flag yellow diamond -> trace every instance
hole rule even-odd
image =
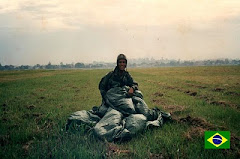
[[[227,139],[220,134],[218,133],[215,134],[208,139],[206,140],[215,146],[218,147],[220,146],[227,141],[229,141]]]

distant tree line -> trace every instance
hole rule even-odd
[[[164,59],[158,60],[146,58],[141,58],[137,59],[129,59],[128,63],[128,67],[132,68],[137,67],[169,67],[190,66],[211,66],[232,65],[240,65],[240,60],[234,59],[233,60],[227,59],[207,60],[190,61],[184,60],[186,61],[176,60],[172,60]],[[53,65],[50,61],[47,65],[43,65],[37,64],[33,66],[26,65],[16,66],[12,65],[8,65],[2,66],[0,63],[0,70],[19,70],[40,69],[73,69],[84,68],[89,69],[108,68],[112,68],[117,65],[114,63],[98,62],[94,61],[93,63],[87,64],[78,62],[78,63],[67,64],[63,64],[63,62],[62,62],[58,65]]]

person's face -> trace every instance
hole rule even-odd
[[[122,59],[118,61],[118,65],[120,70],[122,71],[125,70],[126,66],[126,60]]]

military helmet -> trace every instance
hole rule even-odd
[[[127,63],[127,59],[125,55],[123,54],[119,54],[117,58],[117,66],[120,59],[121,61],[122,59],[126,60],[126,65]]]

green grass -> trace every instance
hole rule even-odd
[[[88,110],[101,104],[101,97],[98,88],[98,84],[100,80],[109,70],[39,70],[17,71],[1,71],[0,74],[0,142],[0,158],[152,158],[156,157],[175,158],[235,158],[240,156],[239,144],[240,128],[239,129],[240,115],[240,66],[223,66],[219,67],[182,67],[160,68],[144,68],[128,69],[133,77],[139,84],[139,88],[143,93],[145,101],[151,109],[156,106],[163,110],[171,112],[175,120],[167,123],[161,128],[146,131],[138,135],[128,142],[111,144],[97,139],[89,132],[85,132],[83,128],[73,131],[66,132],[64,128],[68,117],[71,113],[83,109]],[[233,137],[230,150],[204,150],[204,130],[213,130],[230,130]],[[183,122],[179,119],[188,116],[192,118],[204,123],[200,126],[190,122]],[[192,91],[197,94],[191,96]],[[157,93],[163,94],[161,97]],[[127,150],[127,153],[121,150]]]

